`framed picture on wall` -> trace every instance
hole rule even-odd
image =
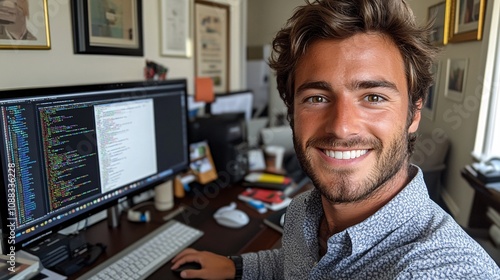
[[[440,69],[440,62],[437,62],[432,65],[432,70],[434,81],[432,85],[429,89],[428,95],[425,103],[422,110],[422,114],[428,118],[432,120],[434,120],[434,118],[436,110],[438,98],[439,83]]]
[[[74,49],[75,53],[84,54],[99,54],[120,55],[143,56],[142,13],[142,0],[72,0],[71,3],[73,22]]]
[[[482,39],[484,21],[486,5],[486,0],[447,0],[450,5],[450,27],[449,42],[458,42],[478,40]]]
[[[468,60],[469,59],[463,58],[459,59],[447,59],[447,68],[445,94],[446,97],[452,100],[459,102],[463,100],[465,93],[465,84],[467,76]]]
[[[0,49],[51,49],[48,15],[48,0],[2,0],[0,3]]]
[[[230,19],[229,6],[217,3],[200,0],[195,0],[194,14],[195,30],[195,77],[209,77],[213,80],[214,88],[214,92],[219,93],[226,93],[229,89],[229,56],[230,52],[229,41],[229,25]]]
[[[446,2],[442,2],[432,6],[428,8],[428,21],[433,21],[432,29],[432,33],[431,33],[429,38],[430,42],[436,45],[446,45],[448,41],[448,30],[447,26],[448,22],[446,22]]]
[[[190,0],[160,0],[161,39],[161,54],[166,56],[189,57],[191,56],[191,52],[192,46],[190,29],[191,31]]]

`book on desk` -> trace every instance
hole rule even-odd
[[[282,191],[276,190],[265,189],[255,188],[247,188],[242,192],[238,195],[238,199],[246,202],[259,201],[267,208],[274,211],[277,211],[287,207],[291,201],[291,198],[287,197]]]

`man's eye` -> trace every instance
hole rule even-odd
[[[324,97],[318,96],[313,96],[306,99],[306,101],[310,103],[321,103],[326,102],[326,99]]]
[[[365,97],[366,100],[371,103],[376,103],[381,102],[385,100],[384,98],[378,95],[369,95]]]

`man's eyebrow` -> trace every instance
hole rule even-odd
[[[349,89],[354,90],[366,89],[379,88],[386,88],[391,90],[397,93],[400,93],[395,83],[386,80],[380,79],[382,80],[360,80],[354,81],[349,85]],[[315,81],[313,82],[307,82],[300,85],[296,90],[296,94],[300,94],[303,91],[310,89],[315,89],[329,91],[334,91],[330,83],[323,81]]]
[[[399,91],[395,83],[385,80],[358,80],[360,81],[355,81],[351,84],[350,88],[354,90],[364,89],[381,88],[386,88],[392,90],[396,92],[400,92]]]
[[[328,91],[332,91],[332,88],[330,84],[324,81],[316,81],[312,82],[307,82],[302,84],[297,88],[296,93],[296,94],[300,94],[301,92],[306,90],[309,89],[315,89]]]

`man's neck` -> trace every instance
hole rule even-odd
[[[323,220],[325,219],[327,230],[329,236],[342,231],[349,227],[360,223],[375,213],[397,195],[408,183],[414,176],[414,174],[409,174],[407,169],[395,175],[395,179],[381,187],[364,200],[348,203],[333,203],[324,197],[322,195],[322,204],[324,212]]]

